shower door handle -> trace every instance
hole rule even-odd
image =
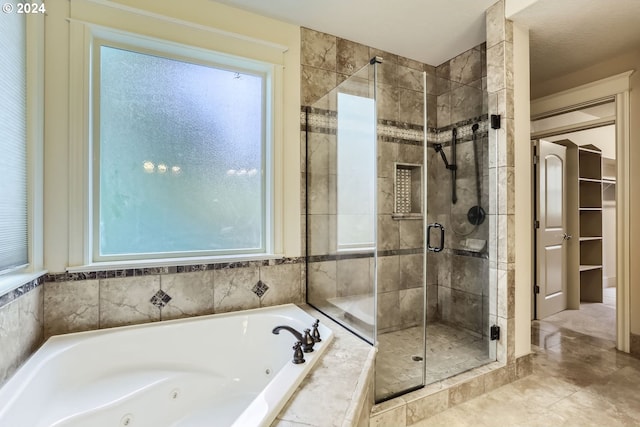
[[[445,232],[444,227],[438,223],[428,224],[427,233],[427,250],[433,252],[439,252],[443,250],[444,246],[444,242]],[[431,241],[431,231],[433,228],[440,229],[440,242],[439,246],[435,247],[431,246],[430,239]]]

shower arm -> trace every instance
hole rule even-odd
[[[454,164],[449,164],[448,160],[445,153],[444,152],[441,144],[434,144],[433,146],[435,151],[440,154],[443,161],[447,170],[456,170],[458,165]]]
[[[452,132],[451,152],[453,159],[453,163],[449,164],[441,144],[434,144],[433,146],[434,150],[440,154],[444,162],[446,169],[451,171],[452,204],[457,204],[456,179],[456,173],[457,169],[456,160],[457,129],[453,127]]]

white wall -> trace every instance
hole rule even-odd
[[[531,309],[533,266],[533,244],[532,235],[533,231],[532,202],[532,167],[530,133],[529,52],[529,30],[514,23],[513,27],[514,83],[515,150],[514,155],[515,183],[515,242],[516,249],[515,256],[515,356],[520,357],[531,352]]]
[[[616,159],[615,128],[614,124],[603,127],[568,133],[550,137],[545,137],[546,140],[553,141],[557,141],[565,139],[569,139],[577,145],[580,146],[591,144],[597,147],[601,150],[602,157],[612,159]]]

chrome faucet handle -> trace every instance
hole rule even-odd
[[[316,319],[312,326],[313,327],[312,336],[313,340],[317,343],[322,341],[321,338],[318,328],[319,326],[319,319]]]
[[[294,350],[293,364],[300,364],[305,362],[304,356],[301,348],[303,344],[303,343],[299,341],[292,347]]]

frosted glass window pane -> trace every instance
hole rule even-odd
[[[375,105],[373,99],[356,96],[343,93],[338,93],[337,152],[338,157],[337,164],[337,223],[338,249],[361,248],[369,248],[374,246],[374,208],[375,198],[374,194],[375,174]]]
[[[27,239],[27,157],[26,134],[26,57],[26,23],[24,14],[10,13],[1,15],[2,25],[0,35],[0,92],[2,99],[0,108],[0,272],[11,270],[28,264]]]
[[[260,252],[265,248],[264,219],[264,76],[230,71],[101,45],[100,92],[99,255],[146,254],[219,251],[226,253],[241,251]]]

